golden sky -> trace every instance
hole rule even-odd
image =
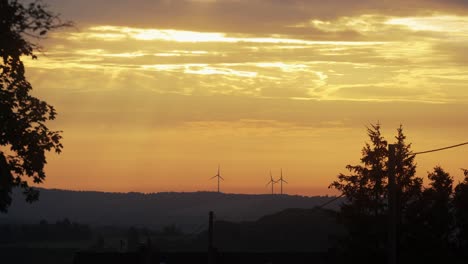
[[[34,88],[34,94],[54,105],[59,113],[58,119],[49,125],[63,131],[65,151],[60,155],[48,154],[47,177],[44,187],[84,190],[160,192],[158,191],[180,191],[215,190],[215,181],[208,181],[220,163],[223,178],[222,191],[234,193],[266,193],[270,168],[277,178],[281,167],[289,183],[285,188],[286,193],[303,195],[334,194],[326,188],[348,164],[358,164],[366,136],[366,125],[380,121],[386,139],[392,140],[399,125],[403,124],[415,152],[468,141],[468,2],[460,0],[388,1],[309,0],[191,0],[82,1],[47,0],[51,9],[74,21],[77,27],[53,33],[41,43],[45,51],[36,61],[26,59],[27,75]],[[423,176],[436,165],[444,166],[457,180],[462,179],[461,167],[468,167],[467,147],[417,157],[418,175]]]

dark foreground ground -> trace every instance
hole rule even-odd
[[[210,262],[209,255],[205,252],[157,252],[150,254],[138,252],[132,253],[106,252],[79,252],[75,249],[21,248],[0,248],[1,263],[30,264],[95,264],[131,264],[157,264],[161,263],[172,264],[187,264],[196,263],[205,264]],[[249,264],[258,264],[269,263],[274,264],[291,263],[315,263],[319,264],[324,263],[330,263],[328,260],[328,254],[324,253],[273,252],[249,252],[245,253],[237,252],[223,252],[217,254],[211,259],[212,263],[232,264],[236,263]]]
[[[2,247],[0,250],[0,263],[5,264],[69,264],[73,263],[74,256],[77,251],[76,249],[52,248],[10,248]]]
[[[278,252],[228,252],[216,253],[211,256],[205,252],[170,252],[172,253],[163,252],[151,254],[131,253],[113,253],[109,252],[105,253],[82,252],[75,254],[74,264],[121,263],[119,264],[130,263],[153,264],[159,263],[174,264],[186,264],[190,263],[199,264],[204,264],[208,263],[217,264],[259,264],[263,263],[282,264],[295,264],[315,263],[320,264],[325,263],[329,263],[327,254],[323,253]]]

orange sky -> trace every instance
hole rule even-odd
[[[51,8],[76,23],[76,27],[53,33],[42,44],[45,50],[35,62],[26,58],[27,75],[34,88],[34,94],[55,106],[60,116],[49,126],[63,131],[65,151],[60,155],[49,154],[45,187],[82,190],[127,191],[145,192],[215,190],[215,181],[208,181],[220,163],[223,178],[222,191],[234,193],[266,193],[269,170],[278,178],[281,167],[289,184],[284,188],[288,194],[335,194],[326,188],[348,164],[357,164],[366,138],[366,125],[380,121],[386,138],[391,140],[402,123],[415,152],[468,141],[468,60],[466,49],[468,42],[468,4],[462,1],[351,1],[343,0],[319,1],[216,0],[178,1],[165,0],[109,1],[69,1],[47,0]],[[462,179],[461,167],[468,167],[466,147],[417,157],[418,175],[423,176],[435,165],[442,165],[458,180]]]

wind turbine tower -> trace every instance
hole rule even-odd
[[[223,180],[224,182],[224,178],[221,177],[220,172],[220,167],[218,164],[218,167],[217,174],[211,178],[209,179],[217,178],[217,192],[220,193],[220,180]]]
[[[287,184],[289,183],[283,179],[282,170],[281,168],[281,175],[279,180],[277,181],[280,182],[280,187],[281,185],[280,190],[280,194],[283,194],[283,182]]]
[[[279,181],[275,181],[272,176],[271,169],[270,172],[270,180],[267,184],[266,186],[269,186],[267,185],[271,184],[271,189],[272,187],[271,192],[272,196],[274,193],[274,184],[278,182]]]

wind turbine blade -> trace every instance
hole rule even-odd
[[[218,177],[224,181],[224,178],[220,176]]]
[[[218,177],[218,175],[216,175],[210,178],[211,179]]]
[[[281,180],[284,182],[288,184],[288,182],[284,180]]]
[[[271,181],[267,183],[266,186],[270,185],[272,182]]]

